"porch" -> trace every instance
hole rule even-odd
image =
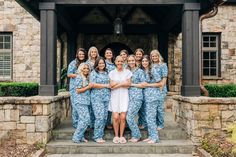
[[[42,97],[48,95],[52,96],[57,95],[56,65],[57,59],[57,50],[56,43],[61,34],[65,33],[67,37],[67,64],[74,58],[77,47],[83,47],[87,48],[92,45],[98,46],[102,53],[105,47],[109,45],[117,47],[117,43],[134,50],[134,46],[131,48],[125,44],[134,39],[145,38],[139,45],[136,39],[131,45],[136,45],[136,47],[144,47],[147,53],[152,49],[159,49],[165,60],[168,61],[168,49],[169,35],[182,33],[183,40],[182,45],[182,78],[181,95],[186,96],[200,96],[200,79],[199,42],[199,16],[211,10],[211,8],[219,2],[217,1],[208,1],[200,2],[196,0],[191,0],[187,1],[181,0],[150,0],[146,1],[138,0],[125,1],[121,0],[111,1],[113,0],[101,1],[90,0],[88,1],[62,0],[50,0],[27,2],[23,0],[16,0],[40,20],[41,24],[41,39],[40,80],[40,87],[39,92]],[[118,18],[121,20],[122,32],[115,32],[115,23]],[[108,37],[109,41],[104,39],[103,46],[99,45],[98,38],[102,36]],[[140,14],[141,18],[133,18],[135,12]],[[118,46],[117,51],[122,47]],[[80,40],[79,45],[77,40]],[[149,40],[150,38],[155,40]]]

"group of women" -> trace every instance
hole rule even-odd
[[[72,110],[72,117],[73,127],[76,128],[72,140],[77,143],[82,142],[89,142],[84,136],[87,127],[94,128],[94,133],[93,138],[95,142],[100,143],[107,142],[103,139],[105,126],[110,127],[112,122],[114,133],[113,143],[125,143],[127,142],[124,136],[124,132],[126,125],[130,128],[132,137],[128,142],[137,142],[141,140],[141,136],[140,129],[147,128],[149,137],[143,140],[149,143],[154,143],[159,142],[158,131],[164,128],[164,99],[167,92],[166,83],[168,71],[163,59],[158,50],[152,50],[149,55],[144,55],[144,51],[139,48],[135,50],[134,54],[129,55],[127,50],[121,50],[119,55],[116,57],[113,63],[114,52],[109,47],[105,51],[104,58],[99,56],[98,49],[93,46],[88,50],[88,60],[86,60],[87,53],[83,48],[79,48],[77,51],[75,60],[70,63],[68,69],[68,76],[70,79],[70,87]],[[135,117],[139,115],[138,123],[136,122]]]

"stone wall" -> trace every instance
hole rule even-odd
[[[172,104],[173,102],[172,110],[175,115],[175,120],[179,123],[180,127],[184,129],[190,137],[192,141],[198,144],[202,138],[206,133],[208,133],[218,130],[216,131],[221,131],[226,129],[228,125],[236,121],[236,98],[220,98],[198,97],[191,97],[173,96],[173,99]]]
[[[232,83],[236,83],[236,5],[225,5],[221,6],[220,5],[217,15],[212,18],[207,19],[203,20],[203,32],[216,32],[221,33],[221,77],[214,79],[203,79],[203,83],[226,84]],[[182,35],[181,33],[177,36],[175,36],[170,34],[169,37],[168,59],[169,73],[168,78],[169,76],[169,90],[172,92],[180,93],[181,86],[182,82]]]
[[[8,80],[6,81],[23,82],[32,82],[39,83],[40,79],[40,22],[36,19],[22,7],[14,0],[0,0],[0,32],[11,32],[13,36],[13,55],[12,70],[13,68],[12,75],[12,80]],[[61,51],[61,42],[57,39],[57,80],[60,80],[60,64],[61,55],[60,57]]]
[[[0,97],[0,138],[1,142],[8,141],[12,141],[18,143],[25,143],[32,144],[37,142],[40,143],[47,143],[51,137],[51,133],[52,129],[56,127],[61,121],[70,116],[70,101],[69,96],[71,95],[67,92],[63,93],[59,93],[59,95],[54,97],[42,97],[38,96],[26,97]]]
[[[14,0],[0,0],[0,32],[12,32],[13,38],[13,76],[12,80],[19,82],[34,82],[38,83],[40,75],[40,60],[39,56],[40,48],[40,23]]]
[[[221,77],[217,79],[211,80],[204,80],[204,82],[209,83],[223,84],[230,83],[236,83],[236,51],[235,53],[236,45],[236,5],[223,5],[225,6],[220,6],[217,15],[214,17],[209,19],[203,20],[203,32],[220,32],[221,34]]]
[[[181,34],[177,37],[174,35],[170,34],[169,36],[168,51],[168,81],[169,91],[177,94],[181,94],[180,93],[182,82],[182,34]]]

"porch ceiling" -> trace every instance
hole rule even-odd
[[[148,33],[152,32],[155,33],[159,31],[165,31],[169,32],[178,33],[181,31],[182,7],[184,3],[201,3],[200,15],[205,13],[209,11],[213,7],[215,3],[217,4],[220,0],[144,0],[81,0],[15,0],[39,20],[40,19],[39,2],[54,2],[57,4],[58,24],[59,31],[69,30],[74,31],[78,30],[81,32],[87,32],[95,33],[93,27],[91,27],[91,22],[90,24],[81,22],[81,18],[82,19],[89,14],[89,12],[96,8],[98,9],[109,22],[110,23],[97,24],[99,23],[94,23],[97,27],[99,31],[97,33],[111,33],[113,29],[113,22],[117,15],[116,10],[117,6],[123,9],[123,15],[121,15],[125,27],[126,33],[133,33],[137,32],[142,33]],[[133,25],[128,25],[128,18],[132,15],[133,11],[138,8],[140,9],[153,19],[155,24],[148,23],[142,24],[142,28],[139,24]]]
[[[181,20],[182,12],[182,5],[176,5],[174,6],[143,6],[139,7],[135,6],[123,6],[119,7],[115,6],[101,6],[97,7],[91,6],[83,7],[85,6],[59,6],[58,11],[62,16],[66,17],[67,21],[72,25],[74,30],[78,30],[79,32],[94,33],[113,33],[113,23],[117,17],[121,18],[125,28],[124,31],[126,33],[135,33],[135,31],[138,33],[156,33],[159,31],[175,31],[174,29],[180,31]],[[147,20],[143,17],[134,22],[132,21],[132,17],[138,14],[138,11],[143,13],[149,20]],[[102,19],[101,21],[93,20],[93,18],[89,18],[91,15]],[[95,14],[91,12],[96,11]],[[86,18],[91,20],[86,20]]]

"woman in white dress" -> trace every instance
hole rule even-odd
[[[126,123],[126,113],[128,109],[129,96],[128,95],[128,89],[131,84],[131,79],[132,73],[128,69],[124,69],[123,67],[123,63],[124,63],[123,59],[121,56],[117,56],[115,61],[116,67],[116,69],[112,70],[109,74],[111,90],[111,102],[109,108],[109,109],[112,113],[113,126],[114,130],[115,136],[113,140],[114,143],[126,143],[126,139],[123,136],[124,131]],[[119,130],[120,132],[120,138],[119,135]]]

